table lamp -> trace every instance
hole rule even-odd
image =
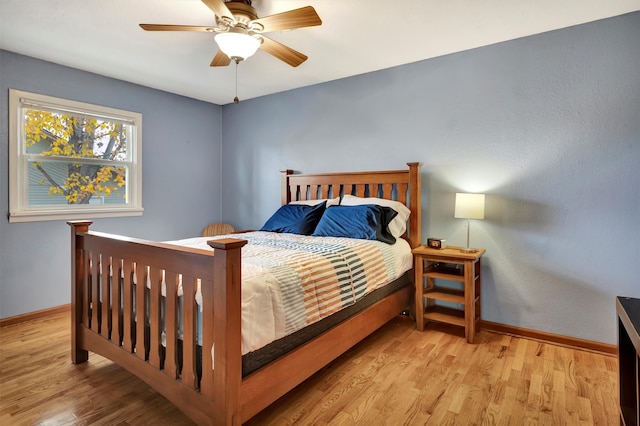
[[[467,241],[466,248],[460,250],[470,254],[479,250],[470,247],[469,243],[470,219],[484,219],[485,199],[485,194],[460,193],[456,193],[454,217],[467,219]]]

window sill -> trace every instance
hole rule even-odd
[[[43,221],[62,220],[78,220],[102,218],[124,217],[135,216],[143,216],[143,208],[119,208],[110,210],[100,209],[84,209],[81,211],[74,209],[73,211],[65,210],[40,210],[37,212],[14,212],[9,214],[9,222],[13,223]]]

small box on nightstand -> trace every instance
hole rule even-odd
[[[435,249],[444,249],[446,246],[446,241],[445,239],[435,238],[428,238],[427,241],[427,247]]]

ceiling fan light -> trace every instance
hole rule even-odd
[[[215,40],[221,50],[230,58],[234,60],[244,60],[253,55],[260,45],[260,41],[257,39],[247,34],[235,32],[223,32],[225,33],[220,33],[215,36]]]

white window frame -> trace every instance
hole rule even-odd
[[[9,94],[9,222],[22,222],[56,220],[69,220],[133,216],[143,215],[142,195],[142,114],[43,95],[10,89]],[[129,170],[126,181],[127,200],[125,204],[70,204],[58,206],[45,205],[47,206],[29,205],[28,198],[28,179],[29,157],[26,153],[24,127],[25,115],[23,109],[27,106],[37,105],[77,114],[84,114],[106,119],[117,120],[131,124],[133,131],[129,141],[127,162],[113,161],[114,164],[126,164]]]

